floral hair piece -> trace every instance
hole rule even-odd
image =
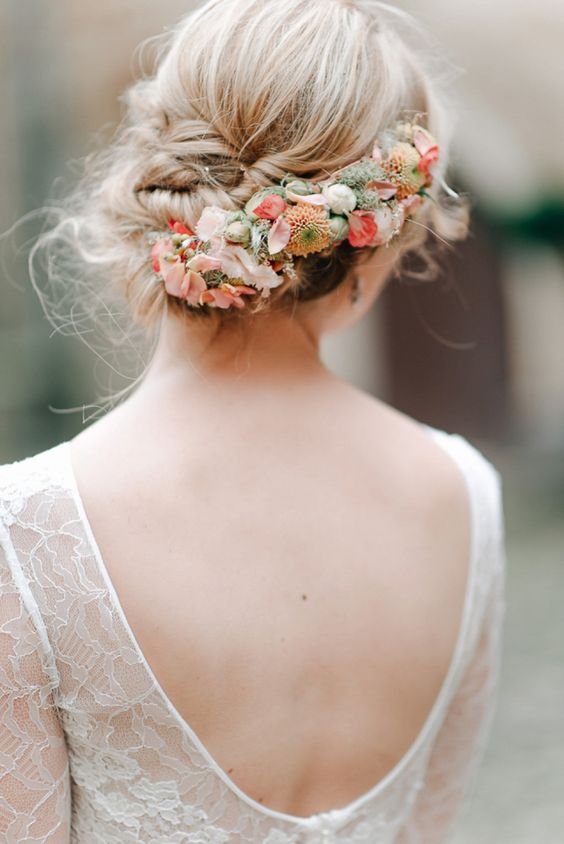
[[[180,221],[169,220],[169,232],[151,232],[153,269],[164,282],[167,293],[197,308],[207,306],[223,309],[245,307],[245,296],[258,294],[267,299],[271,290],[282,284],[286,275],[295,279],[294,259],[318,253],[326,254],[345,241],[355,248],[387,246],[401,231],[406,220],[429,196],[427,189],[433,182],[433,166],[438,160],[439,148],[431,134],[418,124],[402,122],[383,133],[369,155],[351,164],[318,183],[289,175],[279,184],[256,192],[242,210],[233,212],[206,206],[193,232]]]

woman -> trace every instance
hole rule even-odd
[[[408,250],[422,250],[428,228],[448,239],[463,235],[463,212],[444,203],[447,127],[442,97],[417,53],[396,31],[393,9],[361,0],[211,0],[168,35],[155,73],[129,91],[127,118],[112,147],[93,162],[55,230],[42,239],[56,281],[72,246],[96,278],[121,287],[135,317],[156,339],[153,358],[134,392],[115,409],[71,440],[0,470],[3,716],[0,746],[5,772],[0,782],[2,831],[7,842],[170,842],[255,844],[445,842],[484,750],[494,704],[504,600],[503,529],[500,474],[466,439],[419,423],[337,378],[319,360],[321,336],[352,324],[368,311]]]

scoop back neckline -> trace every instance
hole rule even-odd
[[[130,641],[131,646],[161,701],[182,732],[191,740],[211,769],[233,794],[261,815],[303,827],[314,827],[324,822],[329,822],[333,825],[348,822],[357,810],[383,793],[387,787],[396,780],[423,746],[435,723],[439,720],[461,661],[470,620],[470,611],[474,589],[477,549],[477,512],[471,485],[466,472],[448,448],[443,448],[458,467],[463,476],[467,491],[471,532],[464,602],[456,639],[450,662],[439,691],[426,718],[412,743],[394,766],[369,789],[343,806],[305,816],[295,815],[276,810],[263,805],[245,793],[220,766],[191,726],[180,713],[164,690],[144,654],[131,627],[111,578],[89,520],[78,485],[72,461],[71,440],[65,440],[51,450],[55,454],[58,450],[63,454],[65,462],[65,474],[76,508],[98,568],[120,621]],[[431,433],[432,438],[438,440],[453,435],[423,423],[418,423]]]

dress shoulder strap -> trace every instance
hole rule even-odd
[[[40,652],[49,687],[55,690],[59,681],[53,649],[50,642],[41,594],[43,590],[40,566],[41,557],[54,553],[48,546],[61,523],[60,513],[65,507],[67,484],[63,448],[56,446],[18,461],[0,465],[0,587],[4,601],[0,611],[0,628],[17,622],[21,627],[28,648],[32,648],[32,639],[36,639],[35,647]]]
[[[474,625],[476,636],[488,601],[494,592],[499,593],[504,591],[506,562],[505,549],[505,526],[503,504],[503,479],[499,470],[483,453],[480,449],[459,433],[451,433],[425,425],[431,435],[450,455],[459,467],[465,479],[468,491],[472,524],[472,547],[471,554],[474,571],[473,581],[474,585]]]
[[[64,458],[63,448],[67,443],[61,443],[50,448],[19,460],[0,465],[0,522],[9,527],[18,517],[31,497],[42,492],[46,494],[56,494],[56,490],[68,489],[68,475]]]
[[[467,484],[475,518],[475,526],[479,541],[486,541],[494,536],[504,536],[503,489],[503,479],[499,470],[480,450],[465,437],[457,433],[450,433],[428,425],[424,425],[436,441],[441,444],[459,466]]]

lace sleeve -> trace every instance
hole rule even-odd
[[[46,658],[46,642],[37,623],[38,610],[24,580],[18,561],[6,529],[0,520],[0,839],[8,844],[22,844],[26,842],[47,842],[51,844],[68,844],[70,837],[70,786],[68,760],[65,739],[53,701],[53,692],[56,686],[55,671]]]
[[[490,574],[482,619],[473,653],[467,664],[436,739],[428,764],[425,784],[408,822],[398,839],[398,844],[443,844],[449,842],[468,808],[489,738],[497,701],[497,692],[501,661],[502,632],[506,606],[505,591],[506,564],[503,514],[501,502],[501,480],[498,472],[494,469],[493,502],[490,512],[494,518],[486,550],[485,569]]]

